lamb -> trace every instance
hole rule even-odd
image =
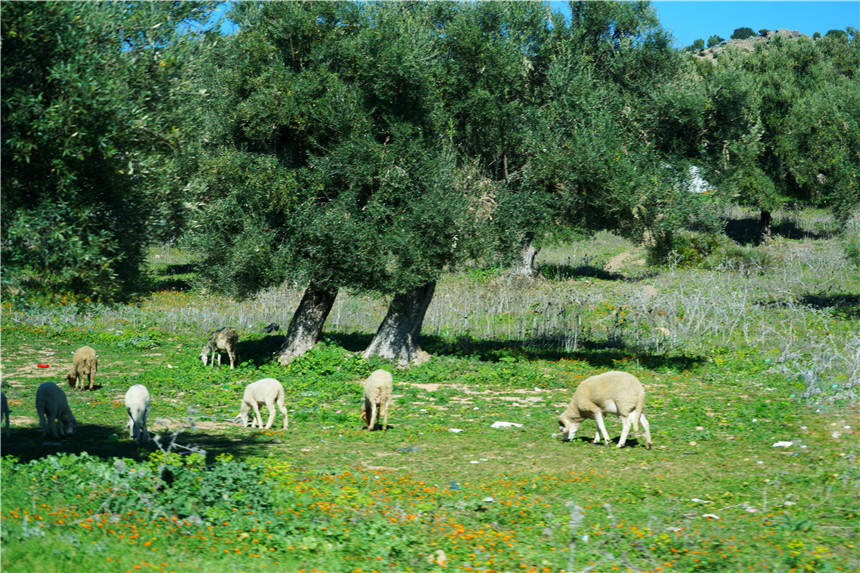
[[[10,412],[7,399],[4,393],[0,393],[0,422],[5,417],[5,428],[4,435],[8,438],[10,434]]]
[[[65,392],[53,382],[45,382],[38,387],[35,399],[35,403],[43,438],[49,434],[56,439],[64,436],[71,435],[76,431],[77,423],[70,409]]]
[[[393,383],[392,374],[384,370],[378,369],[371,373],[364,383],[364,394],[361,415],[363,422],[367,424],[368,429],[372,431],[375,427],[378,414],[382,417],[382,428],[384,432],[387,427],[389,409],[392,401]],[[370,415],[368,420],[368,410]]]
[[[89,390],[93,389],[94,376],[97,370],[98,364],[96,354],[94,349],[88,346],[83,346],[75,351],[73,358],[73,366],[69,371],[67,375],[68,382],[71,387],[76,387],[83,389],[85,376],[89,381]]]
[[[244,391],[239,414],[234,419],[244,427],[248,427],[248,414],[251,409],[254,413],[254,419],[250,421],[251,427],[263,428],[259,406],[264,403],[270,414],[265,428],[270,429],[276,416],[275,403],[284,417],[283,427],[285,431],[288,427],[288,415],[285,406],[285,393],[283,387],[279,381],[273,378],[264,378],[247,385]]]
[[[146,426],[147,417],[150,404],[150,395],[148,389],[143,385],[137,384],[130,387],[126,393],[124,401],[129,418],[128,425],[130,437],[138,443],[149,440],[149,436]]]
[[[221,356],[220,351],[226,351],[229,357],[230,363],[230,370],[234,369],[237,354],[236,350],[238,341],[238,334],[235,329],[228,327],[223,327],[212,332],[202,350],[200,356],[200,358],[204,365],[210,364],[214,367],[215,357],[217,355],[218,366],[220,369],[221,361]],[[209,362],[211,354],[211,363]]]
[[[557,419],[566,441],[571,440],[584,419],[589,418],[594,419],[597,423],[599,431],[595,433],[594,443],[600,443],[601,434],[607,446],[610,442],[602,414],[609,413],[618,415],[622,420],[623,428],[617,447],[623,447],[632,424],[638,434],[638,422],[641,420],[645,435],[647,449],[651,448],[650,428],[643,411],[645,393],[641,382],[631,374],[619,371],[612,371],[587,378],[578,386],[568,407]]]

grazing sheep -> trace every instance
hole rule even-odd
[[[378,414],[382,419],[382,428],[384,432],[387,428],[388,414],[392,399],[393,385],[393,379],[391,373],[380,369],[375,371],[364,381],[364,393],[361,417],[371,431],[375,428]],[[370,415],[368,420],[368,410]]]
[[[0,422],[5,418],[5,428],[4,433],[7,438],[10,434],[10,412],[7,399],[4,393],[0,393]]]
[[[55,439],[72,434],[76,431],[77,423],[70,409],[65,392],[52,382],[45,382],[38,387],[36,394],[35,403],[43,438],[48,434]]]
[[[238,341],[238,334],[235,329],[228,327],[223,327],[212,332],[202,350],[200,356],[200,358],[204,365],[210,364],[214,367],[215,357],[217,355],[218,366],[220,369],[221,361],[221,351],[226,351],[229,357],[230,363],[230,368],[234,369],[237,354],[236,350]],[[209,362],[211,354],[211,363]]]
[[[246,428],[249,422],[248,414],[251,409],[254,413],[254,419],[250,420],[251,427],[263,428],[259,406],[264,403],[270,414],[265,428],[270,429],[276,416],[275,403],[284,417],[283,429],[288,429],[288,415],[285,406],[285,392],[280,382],[273,378],[264,378],[247,385],[244,391],[239,414],[234,418]]]
[[[68,382],[71,387],[76,387],[83,389],[85,376],[89,381],[89,390],[93,389],[94,376],[97,370],[98,364],[96,354],[94,349],[88,346],[83,346],[75,351],[73,358],[73,366],[69,371],[67,375]]]
[[[601,434],[606,444],[611,443],[604,423],[603,413],[617,414],[622,420],[623,428],[617,447],[621,448],[625,443],[632,423],[636,433],[638,433],[638,423],[641,419],[646,441],[645,445],[649,450],[651,446],[650,428],[643,411],[645,394],[643,386],[635,376],[626,372],[612,371],[587,378],[578,386],[568,407],[557,419],[566,441],[570,441],[585,418],[594,419],[599,427],[595,435],[594,443],[600,443]]]
[[[144,441],[149,441],[149,436],[146,425],[148,412],[150,405],[150,395],[147,388],[143,385],[137,384],[130,387],[126,393],[124,401],[129,418],[128,425],[131,438],[139,444]]]

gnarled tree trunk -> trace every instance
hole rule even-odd
[[[395,295],[383,320],[368,348],[363,353],[364,357],[378,356],[390,360],[396,360],[399,366],[405,366],[419,364],[429,359],[429,355],[420,348],[419,338],[425,315],[434,293],[436,283],[433,281],[412,290]]]
[[[772,215],[770,211],[765,210],[761,210],[759,236],[759,243],[763,245],[767,244],[771,241],[772,227]]]
[[[534,276],[535,270],[534,263],[538,250],[533,243],[533,236],[530,232],[526,236],[521,247],[521,255],[520,264],[513,269],[514,274],[526,276]]]
[[[278,359],[281,365],[285,365],[314,346],[319,339],[323,326],[336,298],[337,291],[326,290],[311,282],[306,289],[290,323],[284,343],[278,353]]]

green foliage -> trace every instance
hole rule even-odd
[[[155,8],[115,3],[17,3],[3,7],[2,29],[4,57],[2,79],[3,133],[3,201],[4,283],[46,295],[110,300],[127,295],[139,287],[149,207],[134,169],[141,150],[139,112],[135,98],[146,99],[147,91],[136,88],[146,85],[147,70],[134,61],[140,50],[164,41],[179,22],[201,10],[196,3]],[[169,23],[159,31],[143,12]]]
[[[751,28],[747,27],[741,27],[735,29],[732,34],[731,37],[732,40],[743,40],[756,35],[755,33]],[[761,30],[759,33],[762,35],[766,35],[766,30],[764,30],[765,34],[761,34]]]
[[[701,233],[689,231],[682,231],[670,234],[664,241],[659,241],[648,251],[649,261],[653,264],[669,263],[681,267],[697,267],[713,253],[728,246],[730,240],[723,235],[714,233]]]
[[[703,39],[697,38],[691,45],[686,48],[687,51],[700,51],[705,49],[705,43]]]
[[[726,40],[718,35],[713,35],[708,38],[707,43],[707,47],[710,48],[718,45],[725,41]]]
[[[766,37],[769,31],[767,28],[763,28],[758,31],[758,33],[759,35],[764,37],[765,35]]]
[[[860,268],[860,215],[856,214],[848,220],[844,227],[842,234],[842,247],[846,257],[855,268]]]

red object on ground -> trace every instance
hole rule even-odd
[[[40,368],[49,368],[49,365],[47,364],[37,364],[37,367]]]

